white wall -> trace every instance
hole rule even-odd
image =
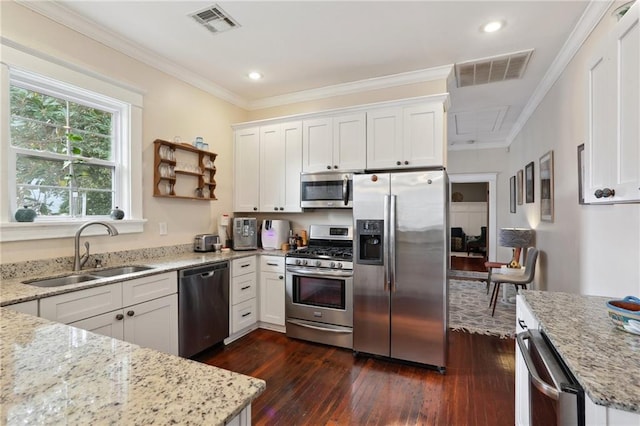
[[[602,206],[578,204],[577,161],[577,146],[586,140],[586,64],[595,46],[615,23],[615,18],[608,12],[601,22],[564,71],[512,144],[504,169],[509,177],[531,161],[535,161],[535,203],[523,205],[516,214],[516,225],[528,225],[536,229],[536,246],[541,250],[539,283],[544,288],[556,291],[613,296],[640,295],[640,204]],[[555,203],[555,219],[553,223],[540,222],[539,158],[551,149],[554,153]]]

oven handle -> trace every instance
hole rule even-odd
[[[352,329],[346,328],[339,328],[335,326],[330,328],[328,327],[324,327],[312,325],[300,320],[291,319],[287,319],[287,322],[293,324],[303,327],[312,329],[317,330],[330,332],[335,333],[344,334],[348,334],[352,333]]]
[[[293,267],[289,266],[286,268],[287,272],[308,276],[327,277],[332,277],[349,278],[353,276],[353,271],[345,271],[341,272],[338,270],[333,270],[325,271],[317,269],[300,267]]]
[[[348,188],[349,176],[345,175],[343,179],[342,189],[344,206],[347,206],[349,201],[349,193]]]
[[[550,385],[541,379],[530,355],[529,350],[524,340],[531,340],[532,345],[533,344],[531,332],[526,331],[521,333],[517,334],[516,339],[531,379],[532,384],[541,392],[547,396],[557,401],[559,400],[561,391],[554,386]]]

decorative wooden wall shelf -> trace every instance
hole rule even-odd
[[[159,197],[198,200],[216,200],[215,194],[216,182],[214,177],[216,172],[215,161],[218,154],[198,149],[188,144],[175,143],[158,139],[154,143],[154,188],[153,197]],[[197,187],[193,188],[191,195],[200,192],[203,196],[175,194],[175,186],[181,175],[197,177]],[[176,155],[179,151],[197,154],[197,164],[193,155],[193,162],[176,162]]]

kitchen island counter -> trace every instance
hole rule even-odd
[[[521,292],[524,300],[538,320],[541,327],[562,358],[592,401],[599,405],[640,414],[640,336],[617,329],[608,317],[606,302],[613,298],[580,295],[556,292],[526,290]]]
[[[2,319],[0,329],[1,383],[2,393],[0,397],[1,413],[0,424],[201,424],[222,425],[233,419],[265,390],[265,382],[261,380],[139,346],[47,320],[1,308]]]

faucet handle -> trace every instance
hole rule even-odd
[[[84,244],[86,250],[84,254],[80,257],[80,268],[81,268],[85,265],[88,260],[90,256],[90,244],[87,240]]]

